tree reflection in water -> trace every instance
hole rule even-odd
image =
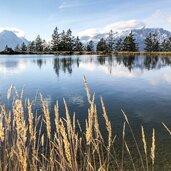
[[[80,63],[88,64],[89,63],[93,63],[96,65],[101,65],[107,67],[109,71],[109,73],[112,73],[112,68],[114,68],[116,66],[123,66],[129,70],[129,72],[132,72],[133,69],[141,69],[146,70],[159,69],[165,66],[170,66],[171,64],[171,58],[167,57],[151,56],[121,56],[123,57],[117,56],[98,56],[90,57],[90,58],[86,56],[80,56],[76,58],[71,56],[72,57],[60,57],[53,59],[53,67],[56,74],[59,78],[60,72],[72,74],[73,70],[73,66],[76,66],[78,69],[80,65]],[[43,59],[37,59],[32,61],[38,65],[40,69],[44,65],[42,64],[46,64],[46,59],[42,60]],[[86,59],[89,58],[89,60],[82,60],[86,58]]]
[[[75,59],[71,59],[73,58],[71,57],[67,58],[55,58],[53,62],[53,67],[57,76],[59,76],[60,71],[63,71],[64,73],[68,72],[66,73],[72,74],[73,68],[72,69],[73,65],[73,64],[77,66],[79,69],[80,62],[79,58]]]
[[[43,64],[46,64],[46,60],[39,59],[35,60],[34,58],[33,63],[36,63],[40,69],[42,68]]]

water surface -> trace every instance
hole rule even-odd
[[[114,57],[92,56],[49,56],[31,55],[19,56],[0,56],[0,92],[4,101],[6,98],[6,93],[11,84],[13,84],[20,90],[24,85],[26,94],[32,99],[35,95],[37,91],[42,92],[42,93],[51,108],[57,99],[61,101],[64,96],[73,110],[77,108],[79,112],[87,102],[86,96],[83,84],[83,75],[85,75],[88,81],[91,92],[95,92],[97,97],[102,96],[106,104],[108,110],[112,113],[119,113],[121,108],[132,117],[140,119],[144,122],[153,122],[158,123],[162,121],[166,122],[170,125],[171,121],[171,73],[171,58],[157,57],[145,57],[141,56],[129,57]]]
[[[71,115],[75,112],[77,117],[81,123],[85,123],[85,119],[87,116],[87,106],[88,104],[83,82],[83,75],[86,76],[91,92],[96,94],[96,100],[100,122],[102,129],[105,127],[102,119],[100,103],[99,97],[102,96],[104,100],[110,120],[115,134],[121,129],[123,122],[123,117],[120,110],[123,109],[130,119],[131,124],[135,131],[139,131],[141,125],[142,123],[150,136],[151,132],[151,128],[154,127],[159,138],[161,137],[162,145],[170,147],[169,137],[160,123],[164,122],[169,126],[171,126],[171,58],[165,57],[151,57],[139,56],[121,57],[88,56],[84,55],[80,56],[61,56],[39,55],[12,56],[2,55],[0,57],[0,91],[2,102],[6,103],[6,99],[7,90],[11,84],[14,84],[20,92],[23,85],[25,88],[25,96],[33,100],[37,92],[41,92],[42,93],[52,112],[51,117],[52,121],[54,118],[53,107],[57,99],[59,102],[61,115],[64,116],[63,97],[67,100],[70,109]],[[41,114],[41,106],[39,106],[40,112]]]

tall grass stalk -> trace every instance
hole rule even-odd
[[[145,127],[141,126],[142,138],[142,139],[144,150],[146,161],[146,167],[147,171],[149,170],[148,167],[148,162],[147,149],[147,144],[145,135],[144,128]]]
[[[77,171],[95,171],[97,170],[102,171],[117,170],[115,171],[126,170],[148,170],[148,165],[147,144],[143,126],[141,130],[144,151],[146,158],[146,168],[145,168],[138,144],[126,114],[122,110],[125,120],[122,131],[122,135],[114,135],[114,131],[112,131],[112,127],[102,96],[100,99],[103,116],[100,118],[100,114],[95,103],[95,94],[91,96],[85,76],[84,79],[85,88],[87,93],[88,101],[87,118],[84,125],[77,120],[77,115],[75,112],[72,116],[69,110],[67,102],[64,98],[63,102],[65,109],[65,114],[59,112],[59,105],[57,101],[54,107],[55,118],[51,118],[52,115],[47,104],[42,95],[36,98],[32,101],[24,99],[24,90],[22,91],[20,97],[15,86],[11,86],[7,93],[7,97],[11,110],[6,109],[5,105],[0,104],[0,171],[4,171],[11,170],[16,171],[41,170],[43,171],[48,170]],[[156,145],[155,140],[155,130],[153,129],[152,134],[151,157],[152,168],[154,171]],[[127,124],[132,134],[133,141],[136,147],[137,151],[131,151],[130,145],[126,143],[127,139],[126,132]],[[37,99],[40,99],[42,108],[42,114],[37,113],[34,109],[36,108],[35,104]],[[102,117],[104,121],[106,129],[106,134],[101,130],[101,126],[99,121]],[[139,158],[137,161],[133,159],[138,151]],[[170,134],[169,130],[165,124],[163,124]],[[139,166],[139,162],[141,162],[141,169]]]
[[[165,125],[167,124],[162,123],[162,124],[170,135],[171,135],[171,130]]]
[[[142,166],[143,170],[145,170],[145,168],[143,160],[139,147],[136,139],[131,126],[130,124],[127,116],[123,110],[121,110],[123,115],[124,115],[125,120],[128,125],[132,135],[134,142],[136,146],[136,148],[138,152]]]
[[[155,156],[155,151],[156,147],[155,142],[155,131],[153,128],[152,135],[152,141],[151,152],[152,166],[152,170],[154,170],[154,166]]]

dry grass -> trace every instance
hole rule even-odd
[[[145,135],[144,128],[145,127],[141,126],[142,135],[142,139],[144,150],[146,161],[146,167],[148,171],[148,159],[147,148],[147,144]]]
[[[152,166],[152,170],[154,170],[154,166],[155,156],[155,147],[156,149],[155,142],[155,131],[153,128],[152,135],[152,141],[151,152]]]
[[[127,56],[129,56],[134,55],[132,56],[136,55],[151,56],[162,56],[160,57],[165,56],[170,57],[171,56],[171,52],[142,52],[144,51],[140,52],[132,52],[123,51],[119,52],[113,52],[112,54],[120,56],[124,56],[122,55]]]
[[[162,123],[165,128],[170,135],[171,135],[171,130],[163,123]]]
[[[55,129],[52,133],[52,124],[50,118],[50,111],[42,95],[40,95],[42,106],[43,116],[38,116],[34,113],[32,108],[34,103],[27,100],[24,106],[23,90],[20,97],[15,87],[11,86],[7,94],[8,99],[12,100],[11,107],[12,110],[6,110],[4,105],[0,105],[0,170],[6,171],[7,170],[20,171],[33,170],[40,170],[44,171],[51,170],[74,171],[91,171],[124,170],[149,170],[149,166],[152,166],[152,170],[154,170],[155,162],[155,152],[156,148],[155,139],[155,130],[152,131],[151,162],[148,161],[148,148],[144,129],[142,126],[142,140],[144,152],[143,154],[140,149],[135,137],[127,116],[122,110],[124,117],[122,136],[121,149],[121,154],[119,157],[117,148],[121,148],[115,145],[116,139],[116,135],[113,135],[111,123],[109,120],[105,106],[102,97],[100,97],[104,121],[106,125],[106,135],[102,137],[98,119],[98,114],[95,102],[95,93],[92,97],[91,95],[85,76],[84,81],[89,103],[87,120],[86,121],[86,128],[82,128],[78,121],[77,123],[75,112],[72,119],[68,107],[67,102],[64,100],[66,119],[60,116],[58,101],[54,107],[55,118],[53,118],[55,126]],[[126,136],[127,126],[132,134],[134,144],[137,150],[137,159],[133,157],[135,151],[131,151],[131,149],[126,141]],[[12,92],[14,90],[15,97],[11,98]],[[146,165],[144,165],[144,154],[145,154]],[[164,125],[168,132],[170,133],[170,130]],[[141,165],[137,164],[137,160],[141,163]]]

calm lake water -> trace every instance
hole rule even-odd
[[[77,118],[81,123],[85,123],[85,119],[87,116],[87,98],[83,82],[83,75],[85,75],[87,79],[91,93],[96,93],[96,100],[99,117],[102,129],[105,127],[102,119],[100,101],[99,96],[103,97],[110,120],[111,120],[114,132],[117,133],[121,128],[123,124],[123,117],[121,113],[122,108],[128,116],[134,131],[139,131],[142,123],[151,138],[151,129],[153,126],[156,130],[156,136],[162,141],[161,145],[171,147],[168,134],[164,129],[161,124],[162,121],[171,127],[171,58],[163,57],[146,57],[142,56],[122,57],[118,57],[88,56],[84,55],[80,56],[58,56],[44,55],[6,56],[0,55],[0,91],[2,102],[6,103],[7,95],[7,91],[11,84],[14,84],[20,92],[23,85],[25,88],[25,96],[33,100],[37,92],[41,92],[52,111],[51,118],[53,121],[53,107],[57,99],[59,102],[61,115],[65,117],[63,105],[63,97],[67,100],[71,115],[75,110]],[[41,114],[41,106],[39,106],[40,112]]]

